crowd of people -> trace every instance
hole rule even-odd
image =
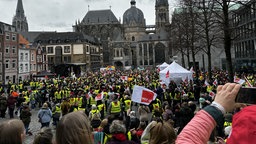
[[[215,142],[221,140],[225,140],[230,133],[230,129],[232,126],[232,115],[239,112],[246,105],[241,105],[233,112],[235,97],[241,85],[228,83],[228,74],[224,71],[213,71],[214,78],[206,80],[207,73],[201,73],[199,78],[196,78],[192,81],[183,80],[180,84],[172,80],[168,86],[159,80],[159,73],[155,70],[138,70],[118,71],[88,72],[79,78],[69,77],[65,77],[25,80],[15,84],[9,82],[8,85],[0,87],[0,108],[1,118],[5,118],[8,111],[10,120],[4,122],[0,124],[0,143],[10,144],[21,143],[26,135],[34,135],[34,144],[50,144],[54,143],[59,144],[71,143],[78,144],[90,144],[94,143],[107,144],[155,144],[159,143],[163,144],[182,143],[207,143],[207,141]],[[134,85],[143,86],[155,92],[158,96],[148,105],[133,102],[131,99]],[[41,130],[37,133],[33,134],[29,131],[29,127],[31,120],[31,109],[40,108],[37,115],[38,121],[41,125]],[[51,123],[56,129],[56,133],[55,138],[50,127]],[[252,86],[254,82],[254,75],[246,75],[252,83]],[[12,132],[11,136],[16,135],[15,139],[8,139],[7,134]],[[18,116],[20,120],[14,119],[14,114]],[[245,75],[236,75],[240,77]]]

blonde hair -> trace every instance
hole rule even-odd
[[[17,119],[10,119],[12,120],[4,121],[4,122],[0,124],[0,143],[3,144],[21,144],[22,142],[22,134],[25,135],[25,129],[24,125],[22,121]]]
[[[160,122],[155,123],[150,130],[150,136],[149,143],[152,144],[170,144],[174,143],[176,139],[176,135],[174,130],[172,126],[172,125],[168,124],[170,123],[160,121]]]
[[[65,144],[69,143],[76,144],[93,144],[92,138],[92,134],[89,120],[85,113],[81,111],[77,111],[75,112],[69,113],[64,116],[63,117],[58,124],[56,130],[56,143],[59,144]]]

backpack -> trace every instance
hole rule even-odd
[[[99,117],[99,112],[95,112],[97,113],[93,113],[93,114],[91,122],[91,126],[94,128],[98,128],[100,126],[101,122],[100,115]]]

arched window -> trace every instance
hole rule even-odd
[[[135,38],[136,37],[132,36],[132,41],[135,41]]]

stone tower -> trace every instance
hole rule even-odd
[[[28,30],[28,25],[26,17],[24,12],[22,0],[18,0],[17,6],[16,9],[16,13],[13,19],[12,24],[15,28],[16,27],[17,32],[27,32]]]
[[[169,7],[168,0],[156,0],[155,9],[156,21],[155,19],[156,31],[159,32],[160,30],[160,29],[164,28],[168,25],[170,24],[169,19]]]

